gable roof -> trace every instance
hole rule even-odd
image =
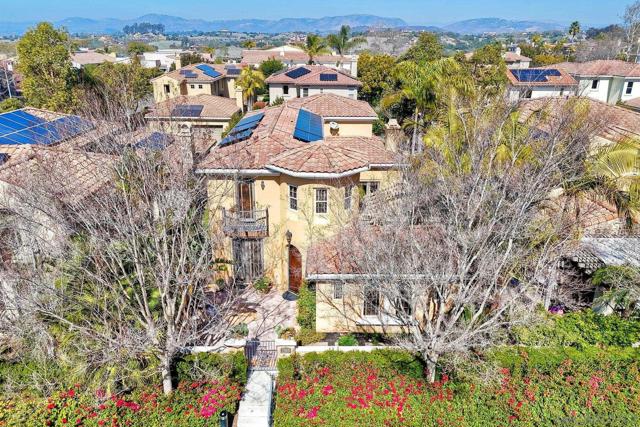
[[[612,237],[586,237],[581,239],[579,248],[574,254],[570,256],[571,260],[577,263],[578,267],[584,270],[586,274],[592,274],[598,269],[607,266],[625,266],[640,267],[640,237],[625,237],[616,236]]]
[[[73,62],[80,65],[101,64],[105,62],[116,62],[117,58],[113,56],[105,54],[100,53],[95,51],[79,51],[71,54],[71,58]]]
[[[508,52],[510,51],[503,53],[503,57],[505,61],[505,62],[509,63],[522,62],[530,62],[533,60],[532,59],[523,55],[519,54],[515,52]]]
[[[598,76],[603,77],[608,76],[631,77],[640,77],[640,64],[637,64],[619,60],[594,60],[582,63],[576,62],[565,62],[553,65],[546,68],[556,68],[561,69],[573,75],[582,76]]]
[[[378,115],[368,103],[339,95],[327,93],[328,94],[320,94],[307,97],[298,98],[294,98],[286,102],[291,107],[303,108],[325,118],[342,118],[347,117],[356,118],[370,118],[374,120],[378,118]]]
[[[242,51],[242,58],[241,62],[251,65],[258,65],[267,60],[272,59],[276,59],[288,64],[307,63],[309,62],[309,56],[303,52],[291,50],[270,50],[248,49]],[[355,61],[355,59],[347,56],[337,55],[325,55],[327,54],[314,56],[314,60],[318,63],[328,63],[335,64]]]
[[[567,108],[586,107],[590,116],[594,118],[594,122],[598,124],[596,131],[598,136],[608,140],[616,142],[631,138],[640,138],[640,113],[624,108],[612,105],[586,97],[573,97],[569,98],[556,97],[552,98],[542,98],[524,101],[520,105],[520,120],[525,121],[534,114],[545,112],[549,114],[551,120],[560,116],[563,111]]]
[[[240,110],[236,103],[235,99],[206,94],[199,95],[189,96],[182,95],[156,104],[150,112],[145,115],[145,118],[153,120],[162,119],[174,119],[180,117],[174,113],[174,109],[179,106],[196,105],[200,105],[204,108],[197,117],[188,117],[188,119],[229,119],[235,113]]]
[[[577,82],[571,75],[562,69],[551,68],[539,68],[517,69],[507,69],[507,76],[511,85],[519,87],[537,87],[560,86],[576,86]],[[548,75],[534,81],[520,81],[516,76],[517,73],[522,72],[535,72],[535,70],[556,70],[559,75]]]
[[[354,86],[361,87],[363,83],[344,72],[329,67],[318,65],[305,65],[282,71],[272,75],[264,81],[268,84],[287,84],[295,86],[347,86]],[[288,76],[293,70],[308,70],[308,73],[297,78]],[[322,75],[329,75],[336,80],[322,80]]]
[[[229,65],[226,66],[222,64],[211,64],[199,63],[197,64],[190,64],[176,70],[168,72],[150,80],[153,81],[164,77],[168,77],[181,83],[183,82],[194,83],[211,83],[228,77],[235,78],[239,76],[228,74]],[[199,66],[203,66],[204,65],[212,68],[217,72],[221,75],[213,78],[197,67]],[[197,76],[193,78],[187,78],[182,72],[189,71]],[[235,66],[230,68],[242,68],[243,66],[239,64],[234,64]]]
[[[293,138],[299,111],[306,110],[300,102],[288,102],[280,106],[267,108],[245,116],[251,117],[258,114],[264,114],[249,138],[235,143],[213,147],[202,161],[197,165],[197,170],[202,173],[227,173],[241,171],[253,171],[257,173],[270,174],[284,173],[289,175],[305,177],[309,174],[317,175],[322,174],[328,178],[349,175],[373,168],[397,165],[395,154],[385,149],[382,139],[375,137],[326,137],[322,140],[309,143]],[[326,99],[320,102],[325,108],[339,112],[342,107],[347,115],[351,104],[344,103],[348,99],[338,96],[316,95]],[[366,104],[362,101],[350,100],[357,103]],[[337,105],[329,106],[332,102]]]

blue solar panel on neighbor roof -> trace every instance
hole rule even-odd
[[[248,117],[246,117],[239,121],[233,129],[229,132],[225,138],[220,141],[219,146],[229,145],[233,143],[242,141],[250,138],[253,132],[263,118],[265,113],[259,113]]]
[[[208,65],[204,64],[200,64],[202,65],[197,65],[196,68],[200,70],[206,75],[210,77],[215,78],[220,77],[222,74],[217,71],[212,67]]]
[[[186,77],[184,78],[197,78],[197,73],[196,73],[192,70],[187,69],[185,70],[180,70],[180,74],[184,76]]]
[[[338,75],[335,73],[321,73],[320,76],[320,81],[337,81]]]
[[[24,112],[20,112],[28,115],[19,114],[16,116],[23,116],[22,118],[32,123],[37,123],[37,124],[7,133],[0,134],[0,144],[39,144],[48,145],[57,143],[76,136],[93,128],[91,123],[76,116],[64,116],[48,122]],[[39,119],[39,122],[33,118]],[[12,116],[12,119],[16,117]]]
[[[552,76],[558,77],[562,75],[558,70],[554,69],[515,69],[511,71],[516,78],[520,82],[547,82],[547,77]]]
[[[305,75],[311,72],[310,70],[304,67],[301,67],[294,69],[285,73],[285,75],[293,79],[296,79]]]
[[[240,74],[242,70],[239,68],[228,68],[227,71],[227,75],[240,75]]]
[[[173,108],[171,115],[174,117],[200,117],[203,109],[203,105],[192,105],[186,104],[184,105],[178,105]]]
[[[323,122],[322,117],[305,110],[299,110],[293,137],[304,142],[311,142],[321,140],[323,139]]]
[[[21,110],[14,111],[0,114],[0,136],[20,130],[35,126],[45,122],[45,120],[41,118],[25,112]]]
[[[168,135],[164,133],[158,132],[152,132],[151,134],[133,144],[133,148],[140,149],[161,150],[165,148],[173,142],[173,139]]]

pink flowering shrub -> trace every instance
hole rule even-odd
[[[639,361],[631,359],[622,367],[603,358],[593,364],[566,360],[557,365],[540,370],[528,365],[499,369],[494,380],[486,383],[456,380],[444,374],[432,385],[415,374],[415,369],[406,370],[404,365],[390,366],[376,353],[350,353],[351,359],[341,354],[328,352],[293,359],[293,367],[283,362],[278,386],[274,418],[276,427],[313,426],[317,425],[349,427],[356,426],[522,426],[597,425],[617,426],[640,425],[640,385]]]

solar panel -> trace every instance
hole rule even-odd
[[[227,69],[227,75],[240,75],[242,70],[239,68],[231,68]]]
[[[45,120],[41,118],[17,109],[16,111],[8,112],[0,115],[0,136],[37,125],[45,122]]]
[[[141,149],[160,150],[165,148],[172,143],[172,138],[168,135],[164,133],[158,132],[152,132],[151,134],[133,144],[133,147],[137,149]]]
[[[320,81],[337,81],[337,77],[338,77],[336,73],[321,73],[320,76]]]
[[[171,113],[172,117],[200,117],[204,107],[203,105],[191,105],[185,104],[183,105],[178,105],[174,107]]]
[[[322,117],[305,110],[299,110],[293,137],[304,142],[309,142],[318,141],[323,139],[323,122]]]
[[[520,82],[544,82],[548,81],[547,77],[552,76],[556,77],[561,76],[560,70],[555,69],[516,69],[511,71],[516,78]]]
[[[219,146],[223,146],[242,141],[250,138],[253,132],[263,118],[265,113],[258,113],[241,119],[227,135],[227,136],[220,141]]]
[[[47,122],[43,119],[29,114],[23,111],[14,111],[15,114],[8,113],[0,115],[0,119],[4,120],[3,123],[12,125],[19,122],[21,125],[30,124],[35,124],[21,129],[15,129],[11,132],[5,132],[0,135],[0,144],[9,144],[13,145],[20,144],[37,144],[48,145],[57,143],[76,136],[93,128],[93,125],[77,116],[66,116]],[[19,119],[23,120],[21,123]]]
[[[293,79],[296,79],[305,75],[311,72],[310,70],[304,67],[300,67],[293,70],[286,72],[285,75]]]
[[[200,64],[202,65],[197,65],[196,68],[200,70],[206,75],[210,77],[215,78],[220,77],[222,74],[217,71],[212,67],[208,65],[204,64]]]

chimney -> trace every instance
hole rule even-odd
[[[187,124],[180,124],[177,135],[177,141],[181,155],[184,167],[189,169],[193,168],[195,155],[195,150],[191,126]]]
[[[396,119],[390,119],[388,123],[385,126],[385,148],[390,151],[394,152],[398,152],[399,147],[404,138],[404,133],[401,127]]]

